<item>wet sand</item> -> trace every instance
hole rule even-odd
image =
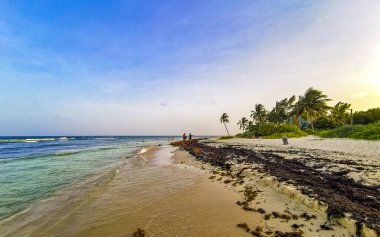
[[[209,181],[207,172],[197,165],[193,166],[181,164],[181,160],[195,160],[186,153],[178,153],[173,157],[173,148],[168,146],[150,148],[146,153],[141,154],[127,165],[111,172],[93,186],[79,185],[72,187],[68,190],[63,190],[29,209],[0,223],[0,236],[133,236],[133,232],[140,228],[144,229],[148,236],[251,236],[236,227],[237,222],[254,222],[258,215],[244,212],[235,203],[239,198],[239,194],[227,189],[222,185]],[[88,189],[84,192],[80,192],[84,188]]]
[[[334,141],[330,143],[341,145],[332,150],[330,145],[324,149],[318,148],[310,149],[310,143],[306,143],[308,147],[301,147],[302,142],[291,140],[291,144],[298,143],[298,146],[282,146],[280,140],[267,142],[272,144],[266,145],[266,141],[247,139],[233,139],[224,141],[212,140],[197,141],[176,144],[192,153],[197,159],[211,164],[215,167],[213,179],[222,182],[232,183],[231,188],[237,189],[239,187],[251,185],[257,197],[248,203],[240,203],[244,210],[259,212],[264,215],[264,227],[271,227],[272,218],[278,219],[278,213],[285,213],[282,224],[269,229],[270,232],[276,230],[283,231],[285,223],[297,222],[291,225],[293,233],[302,230],[303,236],[377,236],[376,231],[367,227],[378,228],[379,220],[378,200],[379,196],[377,186],[371,186],[371,181],[376,180],[377,168],[376,159],[361,159],[355,154],[342,153],[339,149],[347,145],[346,141]],[[348,174],[365,171],[368,177],[362,175],[363,183],[353,178]],[[367,143],[371,146],[377,146],[373,143]],[[317,141],[316,148],[321,141]],[[270,205],[263,205],[263,203],[270,203]],[[306,212],[307,216],[299,212]],[[326,144],[330,141],[322,141]]]
[[[63,190],[52,197],[17,215],[0,223],[0,236],[131,236],[139,228],[144,229],[147,236],[292,236],[353,236],[356,230],[329,223],[325,209],[317,203],[293,192],[274,180],[269,176],[258,173],[245,172],[243,166],[232,168],[230,173],[218,166],[213,166],[196,158],[185,151],[168,146],[152,147],[129,161],[124,165],[95,180]],[[249,232],[242,228],[237,228],[238,223],[247,225]],[[255,194],[249,201],[247,195]]]

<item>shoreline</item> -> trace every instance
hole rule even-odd
[[[14,218],[12,225],[4,226],[4,222],[0,223],[0,236],[131,236],[139,228],[144,230],[147,236],[317,236],[322,237],[333,236],[356,236],[357,230],[355,223],[350,218],[330,219],[326,214],[327,206],[316,199],[302,193],[297,185],[280,179],[265,172],[263,165],[237,161],[240,157],[232,155],[226,147],[253,149],[265,155],[267,153],[281,155],[284,151],[282,146],[268,146],[261,141],[243,140],[218,141],[214,139],[202,140],[201,144],[220,150],[219,158],[227,160],[218,164],[212,155],[208,157],[201,152],[208,152],[203,146],[200,150],[189,147],[176,148],[168,145],[148,147],[128,161],[128,166],[118,167],[104,185],[89,187],[89,193],[83,196],[79,195],[73,200],[65,199],[62,204],[54,201],[48,205],[54,209],[35,220],[33,214],[43,210],[43,205]],[[299,147],[290,147],[290,156],[285,158],[287,162],[300,158],[300,154],[305,155],[309,150],[315,155],[315,150],[306,149],[299,153],[295,152]],[[361,233],[364,237],[379,236],[370,229],[362,226]],[[338,158],[339,154],[332,153]]]
[[[340,152],[332,152],[327,146],[324,150],[305,148],[301,149],[296,146],[282,146],[280,140],[244,139],[218,140],[214,139],[203,140],[198,144],[192,144],[188,142],[182,145],[179,141],[177,145],[195,155],[198,159],[220,168],[219,173],[223,173],[222,177],[215,177],[220,181],[235,184],[240,181],[250,179],[254,180],[253,184],[271,188],[276,191],[276,195],[284,195],[303,205],[308,206],[311,211],[319,211],[324,222],[320,224],[321,230],[315,230],[313,235],[320,234],[327,229],[334,228],[333,234],[340,228],[342,237],[345,230],[349,235],[378,236],[375,231],[378,227],[379,221],[376,217],[380,213],[376,209],[376,197],[377,193],[376,188],[371,188],[370,183],[365,181],[373,181],[378,183],[377,169],[376,161],[378,150],[374,151],[375,155],[369,164],[360,164],[365,167],[357,170],[366,172],[366,166],[375,170],[375,175],[364,177],[365,185],[355,183],[354,179],[350,179],[349,172],[342,172],[342,167],[358,166],[361,160],[356,159],[357,154],[348,156]],[[352,183],[355,192],[360,191],[354,186],[361,185],[365,190],[360,193],[361,199],[367,195],[373,201],[360,204],[349,204],[349,198],[339,191],[336,197],[334,192],[329,194],[328,198],[336,198],[334,206],[328,206],[331,202],[324,203],[329,199],[324,199],[318,191],[324,191],[324,189],[318,189],[318,185],[314,186],[309,182],[301,182],[308,180],[315,183],[321,183],[316,178],[313,182],[312,177],[319,175],[323,173],[322,180],[332,174],[333,180],[335,172],[339,177],[346,174],[347,178],[338,178],[336,184],[342,183],[344,185]],[[334,160],[340,165],[333,169],[328,167],[326,171],[320,163],[324,163],[330,166]],[[345,205],[363,205],[357,207],[353,213],[344,213],[350,210]],[[301,144],[306,139],[290,139],[290,144]],[[243,208],[257,210],[261,205],[248,205],[243,205]],[[303,169],[309,173],[302,177],[298,171]],[[328,159],[316,156],[317,155],[331,155]],[[307,237],[308,232],[301,228]],[[315,144],[307,143],[307,147]],[[318,165],[317,170],[311,168]],[[367,219],[360,219],[362,215]],[[302,178],[297,182],[297,177]],[[366,226],[369,222],[370,228]],[[375,195],[372,199],[370,195]],[[355,202],[354,198],[351,202]]]

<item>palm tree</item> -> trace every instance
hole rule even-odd
[[[276,101],[276,104],[274,108],[270,111],[268,115],[268,119],[270,122],[277,123],[284,123],[289,117],[290,112],[291,112],[294,107],[294,103],[296,98],[297,97],[293,96],[288,99],[289,98],[286,98],[280,101]]]
[[[239,125],[239,128],[244,131],[248,128],[248,119],[245,117],[244,117],[236,124]]]
[[[314,123],[315,119],[322,115],[326,114],[326,112],[331,108],[327,105],[327,101],[331,100],[321,91],[312,88],[312,87],[307,90],[303,96],[299,96],[299,98],[297,102],[294,107],[293,114],[298,117],[303,116],[310,124],[313,130],[314,130],[313,121]]]
[[[226,129],[228,136],[230,136],[230,135],[227,128],[226,123],[229,123],[229,116],[225,113],[224,112],[220,118],[220,122],[223,123]]]
[[[351,106],[351,104],[342,102],[338,102],[331,110],[331,116],[337,124],[337,125],[342,126],[348,123],[350,114],[349,116],[348,110]]]
[[[254,118],[253,119],[253,121],[256,121],[259,125],[264,123],[266,122],[267,112],[262,104],[256,104],[255,106],[255,110],[252,110],[251,113],[250,117]]]

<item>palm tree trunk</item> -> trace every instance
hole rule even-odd
[[[228,136],[230,136],[229,132],[225,123],[223,122],[224,125],[228,134]]]

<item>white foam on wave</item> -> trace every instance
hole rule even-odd
[[[146,148],[144,148],[137,153],[139,154],[143,154],[147,152],[149,150]]]

